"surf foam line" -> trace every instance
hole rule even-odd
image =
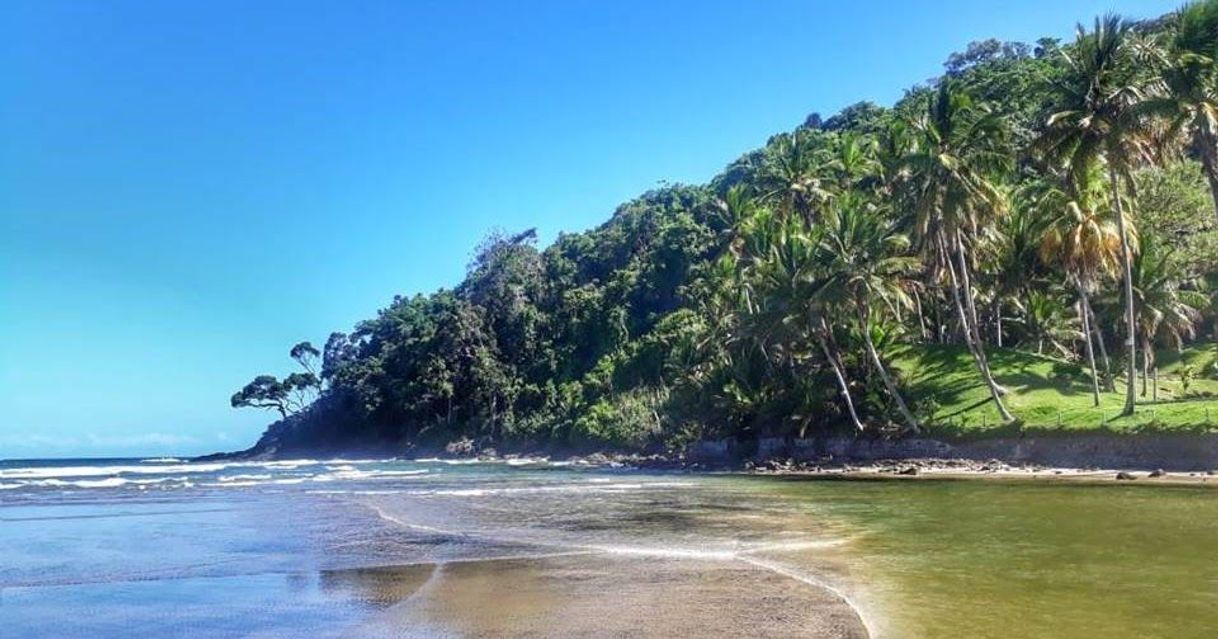
[[[359,502],[370,508],[375,512],[377,516],[383,520],[405,528],[454,537],[468,537],[468,534],[457,531],[443,529],[410,522],[385,512],[383,509],[375,504],[364,501]]]
[[[753,556],[751,553],[833,547],[847,543],[847,539],[828,541],[786,542],[746,546],[737,549],[709,550],[630,546],[582,545],[494,538],[413,523],[387,513],[377,505],[367,502],[361,502],[375,512],[379,518],[402,527],[459,538],[474,538],[494,543],[572,548],[571,550],[552,553],[449,559],[442,562],[418,562],[418,565],[451,563],[538,559],[557,557],[601,554],[634,557],[647,557],[683,560],[739,561],[830,593],[849,607],[859,620],[868,638],[877,636],[870,621],[860,605],[846,592],[823,579],[803,571],[797,571],[780,563]]]
[[[734,558],[739,561],[823,590],[832,594],[848,606],[855,614],[863,626],[868,637],[877,637],[873,627],[859,604],[852,599],[847,593],[824,580],[808,573],[794,570],[785,565],[745,554],[741,554]]]

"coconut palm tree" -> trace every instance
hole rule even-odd
[[[1131,169],[1148,154],[1142,105],[1146,98],[1139,66],[1134,64],[1129,22],[1112,13],[1097,19],[1091,33],[1079,24],[1074,46],[1062,49],[1067,71],[1056,85],[1056,112],[1048,119],[1046,129],[1036,144],[1048,160],[1067,170],[1074,192],[1084,192],[1101,161],[1107,172],[1111,201],[1121,244],[1120,259],[1124,288],[1127,361],[1126,401],[1121,415],[1132,415],[1135,402],[1136,354],[1134,303],[1132,288],[1131,264],[1136,235],[1127,216],[1123,184],[1128,182]]]
[[[1186,5],[1176,16],[1167,47],[1160,49],[1160,90],[1143,106],[1147,112],[1165,117],[1170,133],[1183,134],[1200,160],[1210,187],[1216,215],[1218,215],[1218,63],[1218,0],[1203,0]]]
[[[910,240],[903,234],[899,233],[887,218],[864,204],[858,197],[844,197],[824,212],[818,232],[817,270],[823,273],[814,296],[824,307],[853,310],[868,357],[909,428],[915,432],[921,430],[918,421],[910,410],[875,346],[872,330],[877,312],[911,306],[903,284],[918,267],[917,259],[909,253]]]
[[[1184,340],[1195,336],[1196,324],[1200,318],[1200,311],[1208,302],[1208,298],[1201,292],[1180,288],[1183,277],[1171,258],[1171,249],[1160,241],[1152,234],[1144,233],[1141,239],[1141,250],[1134,260],[1133,269],[1134,293],[1138,303],[1137,326],[1142,348],[1143,377],[1141,393],[1144,398],[1147,392],[1147,379],[1154,364],[1154,344],[1157,338],[1166,341],[1178,349],[1182,348]]]
[[[877,188],[880,184],[879,178],[881,167],[878,156],[879,148],[876,140],[869,136],[852,132],[844,132],[836,135],[830,147],[830,153],[824,168],[834,179],[834,188],[839,194],[856,188]]]
[[[768,145],[762,162],[758,180],[763,199],[775,205],[785,214],[799,216],[809,223],[815,216],[816,211],[832,197],[832,190],[826,182],[825,166],[830,160],[826,146],[825,134],[816,130],[800,128],[789,134],[780,134]]]
[[[1099,214],[1085,201],[1069,200],[1062,203],[1059,216],[1044,236],[1041,245],[1041,254],[1046,263],[1059,265],[1077,289],[1079,296],[1079,317],[1086,354],[1092,375],[1092,388],[1094,405],[1100,405],[1100,387],[1092,340],[1094,314],[1091,308],[1090,295],[1099,281],[1116,270],[1121,246],[1118,229],[1104,216]]]
[[[1028,312],[1027,299],[1031,291],[1042,285],[1049,274],[1045,264],[1040,255],[1040,245],[1054,217],[1040,204],[1042,182],[1038,181],[1018,190],[1015,197],[1016,204],[998,224],[996,241],[991,243],[986,270],[990,275],[996,344],[1001,347],[1003,343],[1003,302],[1008,301]]]
[[[773,215],[768,209],[762,209],[743,225],[741,244],[749,323],[763,349],[769,351],[778,350],[767,345],[778,343],[787,355],[812,360],[811,353],[794,353],[799,344],[815,344],[832,374],[852,425],[860,432],[864,429],[851,394],[849,377],[833,335],[831,311],[815,293],[823,286],[821,270],[817,268],[816,257],[818,243],[816,230],[808,228],[801,219]]]
[[[1010,422],[1014,418],[1002,403],[1004,392],[991,373],[978,325],[972,282],[973,252],[992,230],[994,220],[1006,211],[1005,198],[992,177],[1008,168],[1011,160],[1008,150],[1006,128],[1001,119],[974,103],[955,81],[945,80],[928,104],[926,113],[908,123],[914,142],[896,173],[902,176],[903,193],[912,214],[911,224],[914,238],[933,266],[935,274],[946,274],[966,344],[1002,418]]]
[[[1037,354],[1043,354],[1046,346],[1052,347],[1059,356],[1069,357],[1074,354],[1067,345],[1076,341],[1083,334],[1076,327],[1065,311],[1069,304],[1063,301],[1063,292],[1055,288],[1048,290],[1033,289],[1028,292],[1023,302],[1025,306],[1024,319],[1024,328],[1029,339],[1035,342]]]

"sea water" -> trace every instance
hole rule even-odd
[[[608,636],[1033,637],[1209,637],[1218,625],[1218,493],[1207,487],[1182,488],[939,481],[829,481],[599,469],[540,459],[480,462],[345,459],[199,463],[160,459],[0,461],[0,637],[415,637]]]

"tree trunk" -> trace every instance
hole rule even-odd
[[[1110,187],[1112,192],[1121,244],[1121,262],[1123,275],[1126,323],[1127,378],[1125,403],[1120,416],[1132,416],[1135,408],[1135,391],[1137,348],[1134,334],[1135,320],[1132,280],[1131,253],[1129,249],[1124,214],[1124,209],[1120,194],[1119,176],[1113,164],[1109,162]]]
[[[970,322],[968,327],[971,332],[975,349],[989,382],[993,384],[999,395],[1006,395],[1006,389],[997,384],[992,375],[980,330],[980,323],[974,300],[974,293],[971,283],[971,277],[964,245],[960,232],[956,233],[956,253],[960,269],[960,275],[961,289],[969,311]]]
[[[927,332],[921,298],[916,286],[913,289],[915,305],[920,333],[923,342],[927,342],[928,340]]]
[[[1115,388],[1110,360],[1104,340],[1103,333],[1098,324],[1097,317],[1090,303],[1088,296],[1084,296],[1083,300],[1091,329],[1095,337],[1095,341],[1098,347],[1105,372],[1104,381],[1104,390],[1107,392],[1115,392]]]
[[[1082,332],[1085,344],[1085,350],[1090,368],[1092,380],[1093,406],[1099,407],[1100,400],[1098,376],[1092,343],[1091,323],[1088,311],[1087,296],[1085,286],[1081,282],[1078,286],[1080,296],[1079,313],[1083,326]]]
[[[1218,141],[1203,138],[1200,143],[1203,148],[1201,156],[1203,171],[1209,184],[1212,198],[1214,203],[1216,216],[1218,216]]]
[[[876,368],[888,392],[894,399],[902,416],[915,434],[920,432],[921,428],[917,420],[909,409],[891,377],[884,366],[874,346],[869,329],[868,313],[865,307],[860,307],[858,311],[861,328],[867,352],[873,364]]]
[[[995,327],[996,344],[999,349],[1003,347],[1002,307],[1001,302],[996,294],[993,303]]]
[[[1150,351],[1152,347],[1145,338],[1142,342],[1142,361],[1141,384],[1141,389],[1140,394],[1143,398],[1147,397],[1148,389],[1148,383],[1151,361]]]
[[[989,371],[978,349],[970,342],[971,331],[965,329],[965,340],[974,359],[979,372],[990,391],[991,395],[1000,414],[1005,421],[1010,421],[1014,419],[1004,405],[1001,398],[1002,393]],[[967,314],[962,301],[957,278],[951,260],[951,256],[947,255],[946,264],[955,305],[962,326],[968,326]]]
[[[861,433],[864,429],[857,415],[855,407],[850,394],[845,374],[834,355],[829,348],[822,334],[817,336],[817,340],[836,377],[842,397],[846,406],[853,425]],[[821,322],[822,330],[827,330],[822,318]]]

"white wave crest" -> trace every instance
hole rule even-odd
[[[272,474],[242,474],[240,475],[231,475],[219,477],[217,481],[224,483],[247,481],[253,481],[253,482],[272,479]]]

